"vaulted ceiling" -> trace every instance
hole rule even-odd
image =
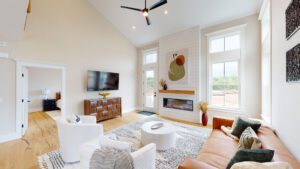
[[[205,27],[216,24],[228,21],[259,12],[262,0],[168,0],[167,4],[150,12],[149,16],[151,20],[152,24],[148,27],[142,13],[137,11],[133,11],[125,9],[121,9],[120,6],[123,5],[139,8],[144,8],[144,0],[89,0],[97,9],[102,14],[122,33],[136,46],[139,47],[157,41],[160,37],[186,29],[195,26]],[[147,0],[148,7],[160,0]],[[168,15],[164,14],[167,9]]]

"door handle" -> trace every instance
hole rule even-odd
[[[29,103],[32,101],[28,100],[26,101]]]

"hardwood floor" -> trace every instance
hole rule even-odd
[[[29,113],[29,127],[25,134],[23,138],[18,140],[12,141],[6,143],[0,144],[0,169],[34,169],[38,168],[37,157],[42,154],[55,150],[59,148],[57,132],[57,128],[54,120],[47,114],[43,112],[38,112],[34,113]],[[137,121],[148,116],[138,114],[135,112],[125,114],[121,117],[116,118],[102,122],[105,132],[122,126],[127,124],[131,122]],[[201,126],[201,125],[193,123],[187,123],[192,125]],[[178,122],[183,122],[182,120]]]

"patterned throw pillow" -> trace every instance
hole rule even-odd
[[[226,168],[227,169],[229,169],[236,163],[247,161],[251,161],[263,163],[264,162],[271,162],[273,158],[274,154],[274,152],[273,150],[265,149],[241,149],[236,152],[236,153],[232,158],[228,164]]]
[[[242,134],[241,133],[239,144],[239,148],[246,149],[260,149],[262,145],[261,141],[259,139],[256,134],[251,127],[247,127],[249,128],[246,128]]]
[[[235,125],[232,130],[233,130],[231,134],[235,136],[240,137],[242,133],[247,127],[251,127],[255,132],[257,132],[261,125],[261,123],[257,121],[246,119],[248,118],[237,117],[239,118],[236,118],[234,123]]]

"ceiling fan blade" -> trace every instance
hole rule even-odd
[[[162,0],[158,2],[151,6],[149,9],[152,10],[161,6],[167,3],[167,0]]]
[[[121,8],[123,8],[137,11],[143,12],[143,10],[141,9],[129,7],[125,6],[121,6]]]
[[[151,25],[151,22],[148,16],[144,17],[146,18],[147,24],[148,26]]]

